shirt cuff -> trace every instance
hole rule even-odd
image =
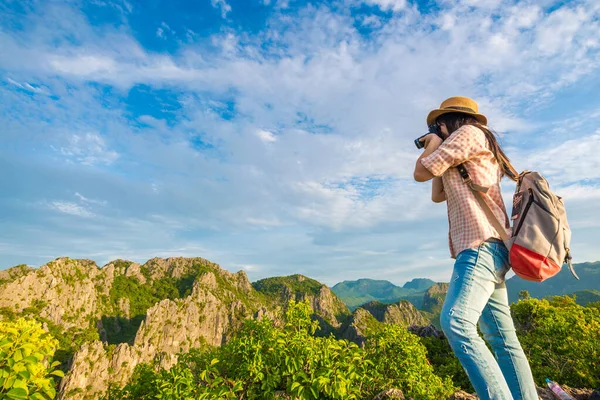
[[[444,172],[448,169],[449,165],[445,161],[439,152],[435,151],[427,156],[421,159],[421,164],[435,176],[438,177],[442,176]]]

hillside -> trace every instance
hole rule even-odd
[[[19,266],[3,271],[0,275],[0,319],[10,321],[19,316],[32,317],[43,323],[60,342],[56,356],[67,373],[60,383],[60,399],[92,399],[104,392],[110,383],[121,385],[129,380],[136,365],[158,361],[161,367],[168,368],[177,362],[177,353],[195,348],[203,349],[223,345],[239,330],[246,319],[259,319],[266,315],[278,322],[289,299],[308,300],[314,311],[313,317],[322,323],[324,333],[335,331],[350,314],[347,308],[326,285],[300,275],[272,278],[251,284],[243,271],[232,273],[203,258],[155,258],[142,265],[123,260],[116,260],[100,268],[93,261],[59,258],[37,269]]]
[[[220,354],[218,349],[227,348],[220,356],[232,366],[237,365],[230,352],[255,360],[253,353],[246,353],[242,346],[259,344],[265,333],[279,331],[285,338],[262,348],[265,359],[278,365],[282,360],[269,358],[275,347],[285,354],[287,343],[296,343],[301,353],[305,351],[308,338],[298,339],[299,327],[283,318],[285,313],[293,310],[288,301],[306,301],[303,317],[310,321],[317,320],[321,327],[311,340],[314,345],[345,351],[353,348],[343,342],[335,342],[336,338],[344,338],[359,345],[365,355],[376,354],[373,338],[393,333],[403,340],[393,342],[395,347],[408,340],[427,348],[429,361],[423,360],[423,365],[432,365],[438,374],[464,386],[465,379],[442,334],[428,324],[427,318],[435,322],[449,284],[418,280],[409,282],[409,290],[422,297],[422,311],[406,300],[389,303],[370,301],[351,312],[330,288],[315,280],[298,274],[264,279],[251,283],[243,271],[232,273],[203,258],[154,258],[142,265],[124,260],[115,260],[100,268],[94,261],[59,258],[37,269],[22,265],[0,272],[0,322],[13,323],[19,317],[33,318],[41,323],[40,328],[49,331],[60,343],[55,355],[66,374],[60,382],[58,398],[66,400],[100,399],[110,385],[120,387],[147,375],[133,375],[138,364],[147,371],[166,371],[175,366],[181,370],[189,354],[211,363],[204,355]],[[555,361],[572,358],[577,346],[591,350],[590,356],[595,357],[593,342],[599,337],[597,330],[598,290],[577,291],[580,301],[590,303],[585,309],[568,298],[556,300],[550,304],[532,300],[518,303],[520,330],[529,336],[529,350],[534,349],[538,339],[530,318],[546,318],[543,313],[530,313],[530,307],[548,311],[549,325],[557,311],[570,315],[577,311],[581,324],[574,326],[561,341],[582,344],[564,347],[569,351]],[[585,375],[564,375],[581,385],[595,384],[595,364],[582,364],[564,371],[590,371]],[[543,370],[546,355],[537,358],[536,374],[548,374]],[[379,280],[375,286],[386,287],[393,292],[394,286]],[[249,340],[246,334],[254,329],[261,333]],[[544,335],[543,340],[555,340],[553,335]],[[219,373],[235,372],[228,367]],[[427,286],[423,293],[416,290]],[[410,331],[418,336],[406,336]],[[316,359],[307,353],[308,360]],[[272,373],[270,365],[265,371]]]
[[[424,292],[436,282],[426,279],[422,279],[418,278],[406,283],[402,288],[386,280],[361,279],[354,281],[343,281],[333,286],[331,290],[352,310],[361,305],[373,301],[377,301],[383,303],[393,303],[402,300],[407,300],[420,309]]]
[[[252,283],[253,288],[260,293],[261,293],[273,304],[285,305],[292,299],[299,302],[308,299],[312,307],[316,312],[320,325],[319,334],[326,335],[340,327],[343,322],[350,316],[350,312],[347,306],[325,285],[299,274],[288,276],[266,278]]]

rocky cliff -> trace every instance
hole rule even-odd
[[[374,332],[382,328],[383,324],[394,324],[417,330],[430,324],[423,316],[410,302],[403,300],[393,304],[385,304],[377,301],[373,301],[358,307],[346,321],[339,330],[341,338],[355,342],[360,346],[364,345],[366,338],[368,332]]]
[[[92,343],[75,354],[73,366],[61,384],[61,399],[76,399],[93,398],[106,389],[109,381],[121,385],[127,382],[137,364],[158,361],[162,367],[168,368],[175,363],[179,352],[186,352],[193,348],[201,348],[209,345],[218,346],[225,342],[235,330],[241,326],[243,320],[267,313],[262,301],[252,287],[245,273],[241,272],[233,274],[212,264],[210,270],[202,271],[195,281],[190,295],[182,299],[164,299],[147,310],[145,319],[141,324],[132,345],[125,343],[119,344],[113,351],[99,342]],[[177,268],[168,273],[177,273]]]
[[[4,271],[0,275],[0,319],[26,315],[41,320],[61,342],[61,352],[67,373],[60,385],[59,399],[97,399],[109,384],[121,385],[127,382],[137,364],[156,361],[165,368],[176,363],[178,353],[194,348],[221,345],[240,327],[244,319],[268,316],[277,321],[289,299],[309,300],[315,312],[315,317],[328,327],[338,327],[349,314],[348,308],[323,284],[300,275],[264,281],[254,288],[243,271],[232,273],[203,258],[186,258],[152,259],[142,265],[123,260],[116,260],[100,268],[92,261],[59,258],[37,269],[21,266]]]
[[[423,316],[411,303],[405,300],[404,300],[391,304],[385,304],[377,301],[373,301],[363,305],[362,308],[368,311],[380,322],[399,325],[407,327],[412,325],[423,326],[427,325],[428,321]]]
[[[440,313],[447,292],[449,287],[449,283],[436,283],[429,288],[425,293],[423,300],[422,310],[433,313]]]
[[[291,276],[267,278],[253,283],[253,287],[268,298],[272,304],[287,304],[289,300],[303,301],[308,299],[320,324],[320,329],[318,333],[326,335],[339,328],[346,319],[350,316],[350,312],[347,307],[327,286],[305,276],[296,274]]]

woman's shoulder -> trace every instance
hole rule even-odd
[[[466,141],[476,141],[480,143],[486,143],[486,138],[485,134],[482,129],[476,126],[472,125],[463,125],[453,132],[450,136],[450,138],[455,138],[455,140]]]
[[[465,124],[467,125],[463,125],[457,129],[454,133],[465,133],[473,135],[485,135],[482,129],[475,125]]]

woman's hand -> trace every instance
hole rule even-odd
[[[435,151],[442,143],[442,139],[435,134],[429,134],[423,139],[424,147],[424,151],[419,157],[415,165],[414,178],[417,182],[424,182],[433,178],[434,176],[430,171],[425,168],[421,162],[422,158],[426,157]]]
[[[431,145],[432,145],[434,149],[440,146],[443,141],[442,140],[439,136],[433,133],[430,133],[432,134],[428,134],[423,140],[425,150],[426,149]]]

